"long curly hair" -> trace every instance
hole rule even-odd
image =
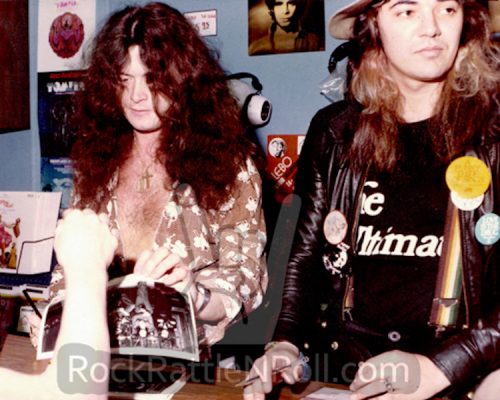
[[[500,79],[499,66],[499,50],[490,40],[489,22],[487,10],[476,0],[459,0],[464,12],[464,21],[459,49],[454,66],[446,78],[432,121],[431,140],[437,159],[445,164],[463,151],[466,146],[498,135],[498,117],[499,103],[498,92]],[[398,126],[402,121],[402,98],[397,86],[388,73],[387,60],[382,48],[376,19],[377,7],[389,0],[384,0],[376,3],[357,19],[354,26],[355,42],[357,50],[350,61],[350,79],[349,94],[361,104],[363,109],[350,150],[350,158],[358,168],[365,164],[367,159],[372,159],[375,166],[382,170],[391,171],[401,156],[398,152]]]
[[[79,134],[72,151],[75,173],[75,201],[77,206],[87,206],[97,210],[103,207],[107,195],[105,189],[115,173],[131,154],[133,143],[133,129],[124,116],[120,100],[121,89],[120,74],[127,60],[129,47],[139,45],[142,62],[148,67],[148,79],[153,96],[160,93],[169,98],[170,106],[166,113],[160,116],[162,123],[159,148],[156,156],[164,165],[170,181],[189,184],[195,192],[201,206],[207,209],[217,209],[226,200],[233,189],[239,169],[246,158],[253,156],[257,147],[246,136],[240,117],[240,110],[228,87],[224,72],[218,61],[218,54],[201,39],[195,29],[179,11],[163,3],[150,3],[143,7],[127,7],[111,15],[95,38],[87,63],[88,67],[84,79],[84,90],[77,98],[76,120],[79,127]]]

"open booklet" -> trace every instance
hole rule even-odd
[[[169,399],[184,386],[189,377],[186,369],[179,366],[165,369],[160,373],[156,373],[152,374],[150,369],[133,369],[115,368],[111,365],[111,369],[108,393],[108,397],[116,399],[133,399],[137,400],[144,399],[151,399],[155,398],[165,400]],[[155,370],[154,365],[151,369]]]
[[[195,362],[200,362],[200,352],[195,317],[191,297],[150,278],[134,274],[123,276],[108,282],[107,297],[108,323],[111,352],[115,357],[124,356],[150,356]],[[114,397],[133,398],[141,398],[148,394],[173,393],[181,387],[187,379],[185,371],[181,369],[173,370],[166,367],[165,374],[155,374],[160,380],[131,380],[122,377],[137,378],[141,373],[134,370],[132,376],[127,368],[113,369],[110,378],[110,391]],[[64,303],[64,295],[53,299],[43,311],[40,333],[38,338],[37,359],[46,359],[52,357],[59,331]],[[144,374],[151,376],[151,370],[145,369]]]
[[[192,302],[189,296],[150,278],[134,274],[130,274],[109,281],[107,293],[108,327],[110,338],[111,353],[123,355],[148,355],[161,356],[198,362],[200,357],[196,324]],[[64,299],[64,295],[53,299],[44,310],[37,349],[37,359],[46,359],[52,357],[61,321]]]

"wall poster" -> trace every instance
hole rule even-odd
[[[41,191],[62,192],[61,211],[69,206],[72,190],[73,172],[69,156],[78,128],[70,118],[74,113],[73,97],[78,91],[83,90],[82,78],[84,65],[82,56],[95,31],[96,4],[95,0],[39,0],[38,25],[38,114],[41,154]]]
[[[248,55],[258,55],[317,51],[325,51],[325,45],[324,0],[249,0],[248,6],[249,10],[248,19],[249,34]]]
[[[297,163],[303,143],[305,138],[305,134],[288,134],[284,135],[269,135],[267,139],[267,166],[269,175],[274,184],[275,201],[281,203],[285,197],[293,192],[295,177],[297,170]]]
[[[82,69],[82,55],[87,43],[94,33],[96,9],[95,0],[39,0],[38,21],[38,72],[46,72]]]

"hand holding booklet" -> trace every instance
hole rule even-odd
[[[110,339],[111,353],[123,355],[154,355],[194,361],[200,360],[196,322],[192,302],[189,296],[150,278],[134,274],[130,274],[123,277],[115,278],[108,283],[107,295],[108,325]],[[52,357],[60,325],[64,300],[64,296],[54,298],[44,311],[37,349],[37,359],[44,359]]]
[[[134,274],[123,276],[108,282],[107,300],[108,327],[110,338],[111,354],[118,356],[154,356],[155,361],[164,358],[200,362],[200,354],[196,324],[191,297],[150,278]],[[179,367],[180,363],[176,363],[177,368],[171,368],[163,363],[159,371],[150,363],[142,363],[140,369],[131,370],[125,365],[129,361],[120,363],[118,358],[117,366],[111,368],[109,389],[115,398],[142,398],[148,395],[169,394],[179,390],[188,378],[185,369]],[[53,299],[45,309],[43,314],[37,349],[37,359],[52,358],[59,330],[64,304],[64,296]]]

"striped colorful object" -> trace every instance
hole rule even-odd
[[[448,204],[442,252],[440,260],[434,299],[432,306],[430,320],[430,325],[436,326],[438,331],[443,330],[447,327],[455,326],[457,321],[459,306],[459,302],[462,291],[462,269],[461,246],[461,240],[459,218],[459,211],[453,203],[449,200]]]

